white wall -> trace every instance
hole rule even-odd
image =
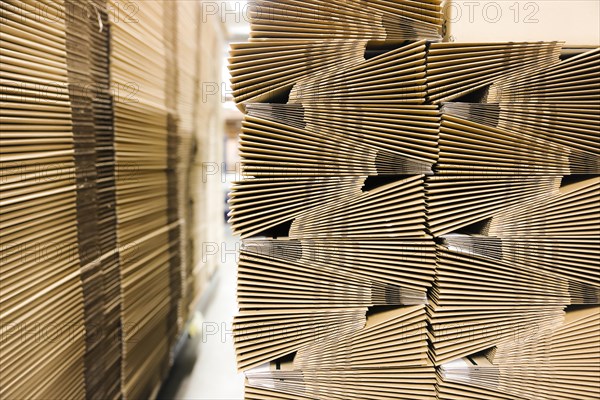
[[[569,45],[600,45],[600,0],[548,0],[526,1],[507,0],[485,1],[452,0],[450,7],[450,33],[454,41],[466,42],[531,41],[565,41]]]

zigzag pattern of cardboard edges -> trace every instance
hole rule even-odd
[[[595,49],[559,62],[553,66],[538,72],[527,74],[516,79],[509,75],[495,81],[489,87],[482,99],[483,103],[445,103],[441,109],[444,114],[457,116],[477,123],[504,130],[523,133],[534,137],[551,141],[589,154],[588,158],[595,161],[595,170],[598,170],[598,160],[600,153],[600,142],[597,137],[600,126],[599,103],[600,79],[600,49]]]
[[[438,391],[444,399],[473,398],[466,394],[472,392],[486,393],[493,399],[517,398],[528,399],[570,399],[574,398],[589,399],[596,398],[600,384],[600,361],[598,356],[597,327],[600,322],[600,307],[573,307],[567,310],[564,321],[558,326],[552,329],[535,331],[532,335],[498,345],[489,351],[473,355],[441,367]]]
[[[567,105],[575,103],[587,105],[600,101],[600,72],[598,68],[600,61],[600,48],[596,48],[563,60],[535,73],[505,75],[501,78],[496,80],[489,88],[484,99],[485,103],[542,103]]]
[[[497,344],[510,341],[519,335],[530,334],[531,329],[547,329],[557,325],[563,319],[563,306],[544,306],[520,305],[516,304],[511,306],[485,305],[437,306],[432,303],[428,309],[429,320],[432,327],[431,334],[430,355],[436,366],[453,361],[466,355],[482,351]]]
[[[466,229],[471,225],[486,220],[497,213],[516,204],[549,194],[556,193],[560,189],[561,177],[532,176],[526,175],[498,176],[489,177],[480,175],[476,176],[463,175],[459,176],[451,176],[435,175],[426,177],[427,215],[427,222],[430,233],[436,237]]]
[[[243,120],[239,146],[243,173],[252,176],[287,174],[298,176],[355,175],[399,175],[430,173],[437,156],[436,142],[439,117],[427,105],[417,109],[414,117],[408,116],[397,118],[381,118],[382,110],[372,109],[360,110],[360,119],[368,118],[370,124],[354,125],[352,119],[336,123],[331,119],[329,128],[323,124],[328,115],[319,112],[317,123],[306,122],[305,112],[301,105],[254,104],[246,106],[249,113]],[[288,111],[288,123],[281,123],[282,118],[273,117],[273,112],[278,115]],[[262,115],[257,118],[253,114]]]
[[[423,305],[417,306],[396,308],[391,310],[375,312],[367,316],[366,328],[343,337],[337,337],[321,341],[298,351],[293,360],[294,369],[303,371],[310,370],[369,369],[390,369],[394,368],[431,365],[428,355],[426,314]]]
[[[328,177],[275,177],[253,178],[235,182],[229,195],[229,220],[234,234],[239,234],[243,239],[258,234],[269,228],[291,220],[302,213],[312,208],[337,199],[353,197],[361,193],[361,189],[366,176]]]
[[[416,398],[431,398],[435,393],[435,371],[432,367],[428,354],[426,320],[423,305],[385,310],[378,310],[368,314],[365,327],[357,331],[325,338],[299,350],[292,359],[247,372],[248,386],[253,388],[250,392],[272,388],[283,394],[308,396],[314,399],[339,399],[386,398],[390,396],[401,399]],[[353,379],[353,385],[343,385],[349,379]]]
[[[356,400],[371,399],[432,400],[436,399],[436,376],[434,367],[418,367],[346,370],[310,370],[298,371],[291,369],[291,363],[287,365],[281,365],[282,369],[265,372],[259,371],[250,371],[246,374],[250,386],[272,388],[277,391],[295,396],[305,396],[317,400]]]
[[[242,310],[234,317],[233,330],[233,335],[239,371],[245,371],[294,352],[317,341],[355,331],[363,328],[366,322],[366,308],[337,307],[337,308],[283,309],[279,308],[271,309],[264,308],[260,310]]]
[[[324,137],[320,134],[298,129],[268,121],[246,116],[242,124],[239,147],[243,174],[254,176],[281,174],[288,174],[296,176],[391,175],[427,172],[431,170],[431,164],[409,157],[405,154],[394,153],[362,144],[349,138],[332,136]]]
[[[522,324],[529,326],[536,324],[553,324],[556,318],[561,317],[563,306],[569,304],[572,293],[585,290],[585,284],[579,287],[558,274],[552,274],[527,265],[516,265],[470,253],[439,246],[435,280],[429,297],[431,314],[432,354],[437,365],[450,361],[455,358],[476,352],[511,339]],[[472,290],[473,285],[477,287],[477,291]]]
[[[595,207],[600,199],[600,177],[594,177],[561,186],[558,191],[524,203],[519,207],[508,208],[493,217],[486,234],[501,237],[513,237],[535,235],[568,236],[579,237],[584,236],[591,237],[600,235],[600,225],[598,221],[600,211]]]
[[[435,172],[446,175],[461,174],[473,175],[478,174],[492,175],[497,174],[554,175],[595,174],[599,173],[597,155],[593,153],[582,151],[565,144],[561,144],[522,132],[488,127],[462,118],[443,114],[439,134],[439,157]]]
[[[363,39],[387,41],[399,40],[440,39],[442,21],[440,0],[415,1],[411,0],[381,0],[365,2],[350,2],[343,0],[277,0],[257,0],[250,4],[249,13],[251,28],[250,41],[265,39],[319,39],[326,38]]]
[[[511,74],[516,75],[526,75],[541,71],[558,63],[562,44],[557,42],[511,42],[507,43],[431,43],[427,52],[427,95],[428,101],[434,104],[450,101],[486,87],[495,81]]]
[[[558,304],[570,304],[570,294],[576,293],[577,286],[576,282],[570,282],[564,277],[559,274],[544,271],[528,265],[509,263],[472,253],[468,251],[438,246],[438,257],[433,291],[430,297],[437,305],[442,306],[467,303],[483,305],[489,303],[504,305],[516,303],[533,305]],[[468,287],[474,284],[478,286],[478,291],[469,291]]]
[[[286,95],[294,83],[309,76],[316,75],[322,75],[341,67],[348,67],[366,62],[364,56],[367,40],[338,40],[332,39],[320,41],[292,40],[288,41],[266,41],[231,44],[229,63],[230,79],[235,103],[260,102],[268,102]]]
[[[517,270],[525,266],[530,266],[540,271],[558,275],[567,280],[568,286],[569,304],[597,304],[600,297],[600,279],[595,273],[600,267],[598,248],[594,244],[598,241],[593,237],[575,237],[535,236],[511,238],[503,238],[480,236],[458,235],[443,236],[447,245],[460,251],[469,251],[493,260],[498,260],[508,264],[518,266]]]
[[[238,304],[241,309],[247,309],[259,307],[284,308],[294,308],[344,306],[350,307],[395,304],[399,302],[401,289],[392,285],[384,284],[367,279],[360,275],[352,274],[335,275],[331,273],[332,269],[326,266],[320,265],[312,267],[304,265],[299,265],[289,262],[279,262],[270,257],[249,256],[243,253],[240,257],[238,272]]]
[[[426,292],[433,279],[434,260],[433,245],[429,246],[430,253],[428,259],[424,259],[428,254],[420,254],[415,251],[428,249],[418,242],[416,247],[408,241],[384,243],[391,252],[375,256],[371,261],[366,253],[365,259],[353,262],[351,258],[357,258],[359,249],[369,250],[385,248],[379,243],[360,243],[344,241],[339,247],[334,243],[326,243],[327,247],[320,246],[305,250],[298,241],[272,240],[263,240],[250,244],[246,241],[240,256],[238,278],[238,302],[241,309],[257,307],[286,308],[324,307],[336,305],[359,306],[412,304],[426,304]],[[277,255],[273,253],[273,248],[268,249],[269,244],[282,242],[289,246],[277,245]],[[288,251],[292,253],[287,256],[281,253]],[[403,246],[393,250],[392,245]],[[398,268],[399,261],[404,268]]]
[[[257,254],[272,258],[279,263],[288,263],[312,270],[318,270],[318,275],[322,274],[321,270],[337,278],[353,277],[362,281],[367,288],[374,284],[386,286],[385,298],[388,303],[408,305],[427,303],[426,293],[433,281],[435,265],[435,242],[429,238],[417,239],[392,239],[386,238],[378,240],[374,234],[373,238],[361,240],[341,238],[309,239],[259,239],[245,240],[242,254]]]
[[[429,237],[425,231],[425,195],[422,175],[399,180],[353,196],[328,203],[310,210],[300,215],[293,221],[289,233],[290,238],[326,238],[341,237],[354,239],[359,238],[381,237],[394,238],[404,237],[417,238]]]
[[[426,57],[427,43],[423,41],[418,41],[378,55],[363,62],[351,66],[338,64],[334,70],[324,74],[309,76],[296,82],[290,91],[288,103],[315,104],[327,104],[331,103],[350,104],[423,104],[427,93],[426,64]]]
[[[409,105],[395,104],[383,105],[361,104],[352,105],[330,104],[272,104],[257,103],[247,105],[246,109],[249,116],[277,122],[295,128],[326,136],[335,140],[339,138],[358,146],[372,148],[395,155],[395,161],[402,163],[398,156],[408,158],[416,163],[425,163],[431,165],[437,160],[437,145],[440,117],[437,107],[432,105]]]
[[[561,186],[563,174],[578,181],[577,174],[597,174],[593,137],[595,100],[581,84],[594,84],[596,72],[587,70],[586,55],[561,60],[561,43],[421,43],[389,43],[377,52],[365,52],[365,58],[293,80],[275,102],[289,104],[248,104],[242,150],[247,176],[266,177],[270,170],[282,175],[295,167],[290,176],[362,175],[365,185],[361,193],[356,192],[300,210],[289,222],[288,238],[245,241],[256,248],[243,250],[240,289],[242,307],[287,307],[279,311],[288,319],[288,304],[301,305],[326,303],[359,305],[404,303],[405,299],[373,297],[384,293],[382,285],[396,286],[412,302],[425,290],[430,295],[426,311],[431,328],[394,347],[393,324],[367,328],[303,345],[262,370],[247,372],[249,392],[267,396],[272,389],[284,398],[297,396],[322,399],[436,398],[436,386],[444,382],[432,367],[410,365],[431,359],[437,365],[508,343],[523,334],[526,327],[547,330],[561,325],[565,304],[594,303],[596,282],[584,278],[587,267],[578,269],[561,254],[554,267],[542,258],[555,249],[580,251],[577,259],[586,262],[594,256],[588,247],[593,224],[581,221],[597,216],[585,209],[594,200],[583,193],[572,198],[582,213],[567,213],[563,222],[556,213],[567,210],[558,205],[547,221],[548,233],[559,226],[577,234],[561,236],[556,248],[541,247],[530,253],[525,263],[508,253],[517,241],[511,234],[485,237],[509,214],[539,205],[572,190]],[[292,31],[314,40],[329,25],[312,26],[302,14],[287,19],[282,11],[296,0],[278,2],[274,25],[258,16],[254,41],[281,29],[281,40]],[[424,121],[425,102],[439,103],[457,99],[480,102],[500,98],[501,91],[523,99],[522,104],[448,103],[438,134],[432,108]],[[342,10],[329,31],[350,36],[365,34],[362,29],[342,22],[348,16]],[[549,243],[547,236],[540,236],[540,223],[521,222],[529,228],[527,242]],[[415,176],[374,188],[373,183],[390,182],[383,175],[431,173],[435,176]],[[550,83],[525,87],[520,83],[546,71]],[[435,242],[430,235],[438,238],[436,276],[432,286],[430,271]],[[518,110],[518,125],[513,129],[504,110]],[[551,99],[536,109],[524,99],[528,93],[532,99]],[[574,104],[581,105],[582,124],[567,126],[577,115]],[[408,244],[421,246],[403,253],[391,247]],[[466,397],[485,398],[476,386]],[[370,39],[383,33],[373,22]],[[373,368],[387,362],[404,368]],[[427,257],[419,261],[416,252],[427,248]],[[417,370],[423,380],[405,379]],[[306,9],[325,2],[310,0]],[[577,133],[573,144],[568,141],[569,132]],[[542,112],[561,113],[544,119]],[[410,258],[393,265],[398,256]],[[289,29],[283,21],[294,21]],[[403,313],[402,308],[387,313]]]
[[[600,278],[596,273],[600,267],[600,249],[596,245],[600,230],[600,212],[597,207],[600,202],[600,178],[591,178],[579,182],[563,186],[559,192],[522,203],[493,215],[489,220],[484,230],[479,235],[450,235],[442,237],[448,245],[460,250],[469,251],[491,259],[500,260],[518,267],[524,265],[564,277],[569,282],[570,304],[589,303],[598,303],[600,287]]]
[[[519,132],[528,136],[570,148],[572,152],[584,154],[591,170],[598,170],[598,158],[600,154],[600,145],[597,139],[597,133],[600,128],[599,106],[591,104],[507,103],[445,103],[442,109],[443,114],[457,117],[504,131]],[[596,164],[592,163],[595,156]]]

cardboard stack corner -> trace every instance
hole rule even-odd
[[[246,372],[246,399],[553,399],[592,398],[600,392],[598,336],[600,199],[599,163],[600,143],[600,50],[592,47],[563,52],[561,42],[450,43],[440,41],[445,22],[440,1],[385,0],[350,4],[342,0],[293,2],[264,0],[252,5],[250,42],[231,45],[230,67],[235,100],[245,113],[239,147],[244,178],[234,185],[230,198],[230,223],[243,240],[238,273],[239,313],[233,324],[239,370]]]

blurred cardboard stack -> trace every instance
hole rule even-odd
[[[36,2],[2,2],[1,46],[2,134],[2,174],[1,219],[2,241],[0,307],[1,330],[0,398],[80,398],[85,395],[84,360],[86,349],[84,298],[77,225],[78,213],[76,146],[69,82],[66,24],[67,14],[59,12],[62,4],[44,4]],[[48,7],[59,16],[49,25],[40,15]]]
[[[564,53],[560,42],[440,43],[444,24],[440,2],[378,1],[363,3],[264,1],[251,8],[252,30],[249,43],[232,45],[230,64],[235,100],[245,113],[239,147],[244,179],[235,184],[230,198],[230,222],[245,244],[239,262],[238,287],[239,314],[233,325],[239,369],[246,372],[247,399],[296,398],[327,399],[589,398],[600,389],[593,364],[600,358],[600,349],[591,347],[591,327],[597,318],[600,220],[598,179],[600,87],[599,49],[585,48]]]
[[[190,177],[194,164],[221,161],[217,146],[207,149],[203,143],[218,143],[222,136],[218,114],[212,117],[208,130],[207,114],[221,105],[218,96],[202,101],[201,74],[208,61],[201,58],[202,4],[191,2],[146,1],[128,3],[98,0],[88,1],[2,2],[1,88],[2,92],[2,204],[1,350],[1,398],[88,398],[92,399],[145,398],[154,396],[172,364],[175,348],[194,311],[207,276],[201,276],[202,262],[192,251],[208,239],[206,234],[194,241],[195,219],[203,221],[203,228],[218,243],[222,220],[214,217],[223,201],[220,186],[197,185]],[[222,25],[213,19],[203,29],[220,33],[205,39],[214,51],[222,46]],[[210,222],[207,206],[193,203],[193,197],[213,197]],[[210,58],[212,77],[219,68]]]
[[[121,276],[123,341],[122,350],[123,395],[126,399],[151,396],[152,382],[160,381],[168,364],[169,348],[172,332],[168,323],[172,298],[170,259],[179,255],[171,251],[170,232],[179,227],[168,224],[168,179],[167,174],[168,158],[167,59],[167,48],[170,44],[164,35],[169,14],[163,2],[146,3],[143,12],[136,16],[138,23],[115,24],[112,29],[111,70],[112,86],[120,88],[114,109],[115,145],[117,172],[116,196],[117,234],[120,252]],[[120,4],[111,4],[111,11],[120,10]],[[131,169],[126,176],[121,166]]]
[[[197,68],[194,79],[195,100],[193,112],[194,135],[192,141],[193,157],[190,167],[190,199],[192,218],[188,228],[192,239],[192,265],[189,276],[193,276],[193,286],[189,280],[192,304],[197,303],[210,282],[221,262],[220,250],[224,242],[224,210],[225,196],[223,187],[225,172],[223,161],[223,129],[222,104],[225,89],[222,84],[222,64],[225,35],[225,28],[219,14],[202,14],[202,10],[208,10],[214,4],[207,1],[206,7],[196,3],[197,49],[195,56]]]

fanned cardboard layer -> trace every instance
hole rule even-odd
[[[238,369],[244,371],[289,354],[315,342],[332,336],[356,331],[362,328],[365,323],[366,307],[346,308],[342,307],[334,308],[288,309],[272,309],[264,307],[259,310],[243,310],[234,318],[233,333],[237,357]]]
[[[316,370],[304,371],[283,371],[255,372],[247,373],[250,386],[273,388],[277,391],[293,395],[307,396],[312,399],[340,399],[350,399],[354,400],[365,399],[375,400],[392,398],[406,400],[436,400],[435,383],[435,369],[431,367],[411,367],[405,368],[374,370],[354,370],[320,371]]]
[[[557,192],[562,178],[553,176],[518,175],[506,176],[465,175],[451,176],[436,175],[427,178],[426,182],[428,218],[427,222],[431,233],[435,236],[439,236],[458,231],[462,228],[468,228],[489,218],[496,213],[520,203]]]
[[[312,207],[320,205],[336,199],[358,195],[366,177],[362,176],[336,177],[281,177],[277,176],[272,177],[248,179],[234,183],[229,199],[230,217],[229,221],[232,225],[233,232],[240,235],[244,238],[261,233],[270,228],[291,220],[298,215]]]
[[[312,75],[319,75],[343,66],[352,66],[364,62],[364,56],[367,40],[350,41],[329,39],[320,41],[306,40],[274,41],[263,41],[246,43],[232,44],[230,49],[229,68],[234,99],[237,103],[258,102],[270,101],[282,96],[298,81]]]
[[[423,41],[417,41],[400,47],[394,50],[384,52],[360,63],[348,64],[336,63],[335,70],[325,73],[309,76],[297,82],[290,91],[288,103],[300,103],[305,104],[320,103],[357,104],[423,104],[427,95],[426,64],[426,49],[427,43]]]
[[[582,296],[586,289],[585,285],[573,284],[563,277],[525,265],[516,265],[470,253],[450,249],[440,246],[437,251],[438,256],[436,276],[430,298],[432,302],[430,306],[432,353],[436,366],[452,360],[461,354],[471,354],[507,340],[519,334],[519,330],[555,324],[557,318],[561,317],[564,305],[570,303],[570,296]],[[472,290],[473,284],[477,287],[476,291]]]
[[[343,398],[356,399],[361,398],[378,399],[390,397],[404,399],[412,398],[423,399],[435,398],[434,384],[435,375],[427,353],[427,338],[425,326],[426,315],[423,306],[417,306],[375,311],[368,315],[364,328],[350,332],[340,332],[334,336],[325,337],[299,349],[292,361],[278,362],[247,372],[247,393],[259,393],[270,388],[277,390],[281,396],[290,395],[308,396],[315,399]],[[354,382],[351,386],[343,383],[350,379]]]
[[[351,196],[330,202],[302,214],[293,221],[290,230],[290,237],[297,238],[329,238],[333,237],[356,238],[368,238],[373,236],[393,238],[412,238],[429,237],[425,231],[425,201],[423,183],[423,176],[415,176],[397,181]]]
[[[543,138],[538,135],[530,135],[524,132],[494,128],[472,122],[465,119],[447,115],[443,115],[439,135],[439,157],[437,165],[437,172],[448,175],[461,174],[479,174],[492,176],[505,174],[538,175],[548,176],[555,175],[598,174],[598,155],[588,151],[582,151],[566,144],[562,144]]]
[[[556,194],[543,196],[499,212],[491,217],[478,235],[453,235],[443,236],[446,243],[456,249],[484,256],[490,259],[510,263],[516,270],[526,266],[541,272],[560,276],[568,281],[569,304],[597,304],[600,292],[600,281],[596,273],[600,267],[600,251],[595,244],[600,231],[598,209],[597,205],[600,201],[599,178],[591,178],[580,182],[564,186]]]
[[[505,102],[518,103],[531,103],[570,104],[577,103],[597,106],[599,99],[598,90],[600,83],[600,73],[597,69],[597,65],[600,60],[600,48],[596,48],[565,59],[533,74],[507,74],[494,81],[487,92],[485,98],[486,103],[501,103]]]
[[[426,293],[432,282],[435,265],[435,243],[430,238],[414,239],[390,239],[384,238],[377,240],[373,238],[363,240],[331,237],[324,239],[254,239],[245,241],[242,254],[251,255],[259,255],[285,265],[290,264],[309,269],[320,275],[324,274],[344,280],[361,281],[366,289],[374,285],[385,285],[385,301],[394,304],[423,304],[427,302]]]
[[[376,151],[374,163],[382,163],[383,172],[400,175],[426,173],[430,171],[437,158],[437,140],[440,120],[437,108],[431,105],[409,105],[391,104],[387,106],[364,104],[349,105],[333,104],[272,104],[256,103],[246,105],[247,116],[264,119],[290,127],[304,131],[310,132],[311,137],[323,139],[342,147],[343,152],[349,147],[371,152]]]
[[[264,38],[273,39],[312,39],[333,38],[383,40],[401,40],[440,39],[442,21],[440,0],[431,0],[419,2],[412,0],[381,0],[364,3],[356,3],[339,0],[328,1],[318,0],[301,1],[295,0],[259,0],[251,3],[248,11],[251,27],[250,41],[256,41]]]
[[[592,165],[588,168],[597,173],[600,150],[598,131],[600,124],[598,91],[600,90],[600,73],[597,66],[600,55],[600,49],[594,49],[566,59],[540,72],[521,75],[514,77],[510,74],[495,81],[486,91],[483,97],[483,103],[445,103],[442,108],[444,114],[455,115],[482,124],[496,128],[526,134],[533,137],[558,143],[571,149],[567,154],[574,152],[583,153]]]
[[[427,53],[427,91],[428,101],[434,104],[450,101],[483,88],[497,80],[510,75],[519,76],[539,72],[558,63],[562,44],[557,42],[540,42],[536,43],[520,42],[511,42],[507,43],[431,43]]]
[[[428,267],[432,271],[432,260],[404,260],[405,268],[398,271],[399,278],[384,280],[373,275],[384,275],[384,265],[380,266],[374,262],[380,260],[385,263],[390,261],[378,258],[372,261],[366,258],[360,265],[344,258],[353,254],[349,252],[334,255],[330,261],[321,257],[332,253],[305,254],[297,259],[289,256],[276,256],[265,252],[266,248],[262,246],[262,254],[249,250],[242,251],[239,262],[238,283],[238,302],[241,308],[249,308],[263,306],[278,308],[352,305],[353,306],[367,306],[391,304],[418,304],[426,301],[426,291],[430,283],[427,278],[432,279],[432,274],[428,277],[423,269]],[[408,245],[408,242],[385,243],[390,250],[388,257],[401,256],[401,251],[394,251],[393,245]],[[288,242],[289,247],[278,246],[278,252],[299,250],[303,253],[299,243]],[[341,242],[343,246],[348,247],[356,244],[352,242]],[[422,255],[413,251],[408,254],[415,258]],[[372,248],[382,248],[381,244],[375,242]],[[336,248],[329,248],[329,252],[333,252]],[[425,248],[419,245],[416,250]],[[290,284],[292,278],[294,283]]]
[[[390,369],[415,366],[427,366],[431,364],[429,359],[427,342],[426,317],[424,306],[413,306],[371,313],[368,317],[365,328],[353,334],[321,341],[298,351],[293,361],[294,368],[298,370],[327,370],[350,369],[354,370],[373,369]]]
[[[272,116],[268,119],[246,116],[242,124],[242,130],[239,150],[242,162],[242,172],[247,175],[258,176],[288,175],[292,176],[397,175],[416,174],[430,172],[436,155],[434,151],[425,152],[428,143],[431,150],[435,148],[436,118],[432,116],[431,121],[420,126],[402,126],[402,121],[394,121],[386,127],[383,122],[380,132],[366,133],[341,130],[345,126],[358,128],[348,122],[340,125],[339,129],[327,131],[327,137],[323,136],[323,130],[317,128],[307,129],[279,123]],[[400,132],[392,133],[394,128],[399,128],[407,133],[416,136],[405,141],[395,138],[400,137]],[[277,107],[278,112],[293,111],[293,107]],[[380,139],[387,140],[380,144]]]
[[[460,363],[454,363],[443,366],[440,371],[440,392],[446,395],[440,398],[455,399],[460,392],[461,398],[470,398],[465,392],[475,392],[486,393],[492,398],[553,399],[569,399],[573,398],[590,399],[597,397],[600,381],[598,377],[600,372],[598,357],[597,328],[600,318],[600,308],[595,307],[573,308],[568,310],[562,323],[554,329],[542,330],[529,337],[501,344],[486,352],[467,357]],[[455,392],[455,397],[449,394]]]

